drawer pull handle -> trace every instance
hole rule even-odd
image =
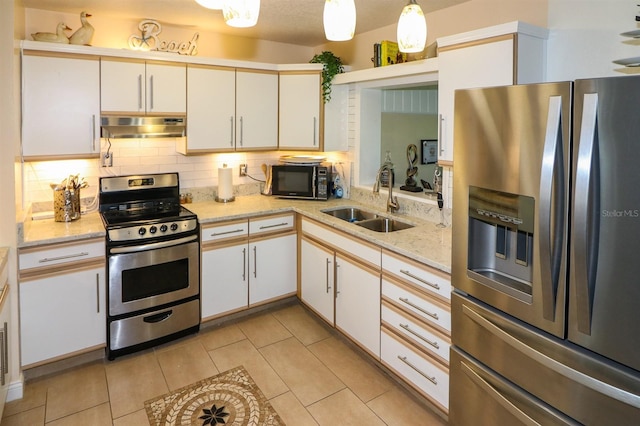
[[[234,233],[242,232],[245,230],[241,228],[238,229],[231,230],[229,231],[219,232],[215,232],[211,234],[211,237],[221,236],[222,235],[226,235]]]
[[[435,376],[433,377],[429,376],[423,372],[409,361],[407,361],[407,357],[398,355],[397,358],[399,359],[406,364],[415,371],[431,382],[435,385],[438,385],[437,380]]]
[[[326,293],[328,294],[331,288],[329,284],[329,266],[331,263],[331,262],[328,257],[326,260]]]
[[[420,334],[410,328],[408,324],[405,324],[399,323],[399,326],[404,329],[408,332],[414,335],[428,344],[432,346],[436,349],[440,348],[439,344],[435,341],[430,340],[426,338]]]
[[[39,263],[44,263],[62,260],[80,257],[88,256],[90,254],[87,252],[82,252],[80,253],[72,254],[68,255],[49,258],[44,258],[39,260]]]
[[[243,248],[242,252],[243,254],[243,271],[242,276],[243,282],[246,281],[246,270],[247,272],[246,263],[247,257],[246,248]]]
[[[259,230],[260,229],[268,229],[283,226],[290,225],[286,222],[283,222],[281,223],[269,225],[266,225],[260,226]]]
[[[438,314],[430,312],[415,304],[410,301],[406,298],[404,298],[400,297],[399,300],[404,303],[412,307],[429,316],[435,319],[435,320],[439,320]]]
[[[406,275],[423,283],[426,285],[431,287],[437,290],[440,290],[440,286],[437,284],[432,283],[425,280],[413,274],[406,270],[400,270],[400,272]]]

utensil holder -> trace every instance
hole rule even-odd
[[[80,189],[73,190],[62,188],[60,189],[54,189],[53,199],[54,207],[53,206],[54,214],[54,220],[57,222],[68,222],[79,219],[81,215],[80,208]]]

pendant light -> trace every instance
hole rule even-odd
[[[427,29],[426,20],[422,10],[415,0],[409,0],[409,2],[404,8],[399,19],[397,29],[397,38],[400,52],[415,53],[423,51],[425,46],[427,34]]]
[[[223,14],[225,21],[229,26],[242,28],[251,27],[257,23],[260,7],[260,0],[225,0],[223,3]]]
[[[356,12],[354,0],[325,0],[323,19],[326,38],[330,41],[344,41],[352,39],[354,35],[356,23]]]
[[[220,10],[223,9],[223,0],[195,0],[198,4],[206,8],[211,9],[216,9]]]

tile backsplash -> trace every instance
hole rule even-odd
[[[233,169],[233,182],[235,195],[244,195],[258,193],[262,188],[260,181],[264,181],[265,177],[262,168],[262,164],[277,164],[281,155],[295,153],[279,151],[251,152],[234,152],[186,156],[176,152],[176,138],[164,139],[120,139],[108,141],[104,138],[101,143],[103,153],[108,152],[113,155],[113,167],[102,167],[100,159],[24,162],[23,167],[24,208],[31,207],[34,212],[52,210],[53,194],[50,184],[57,184],[70,175],[78,174],[88,182],[89,186],[82,190],[81,197],[84,208],[96,209],[99,178],[106,176],[175,172],[180,174],[180,192],[191,192],[195,202],[213,199],[217,193],[218,177],[218,169],[225,164]],[[346,153],[325,153],[329,162],[345,162]],[[248,165],[248,177],[240,177],[238,168],[243,162]]]

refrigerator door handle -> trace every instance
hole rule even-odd
[[[562,126],[562,96],[550,96],[549,101],[549,106],[542,161],[540,185],[540,200],[539,217],[540,231],[539,235],[540,251],[541,282],[543,317],[550,321],[554,321],[556,305],[556,295],[559,282],[564,243],[565,229],[565,177]]]
[[[598,252],[599,216],[599,170],[597,146],[597,119],[598,97],[597,93],[584,94],[575,179],[574,207],[572,252],[573,275],[572,284],[575,288],[577,324],[578,331],[591,335],[591,316]]]
[[[516,406],[476,372],[464,362],[461,361],[460,365],[463,372],[479,387],[496,402],[520,421],[523,425],[532,426],[538,426],[542,425],[530,417]]]
[[[640,396],[616,387],[587,375],[564,364],[536,350],[505,331],[493,322],[471,308],[465,305],[462,308],[464,314],[487,331],[527,357],[557,373],[580,385],[611,398],[636,408],[640,408]]]

